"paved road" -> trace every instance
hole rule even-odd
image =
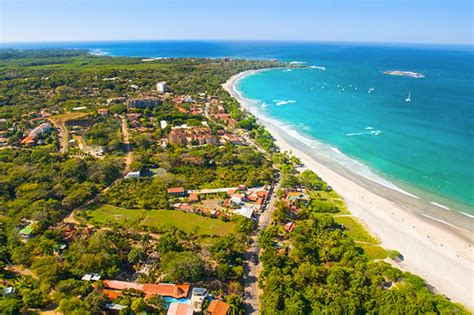
[[[251,236],[252,244],[244,254],[244,258],[246,262],[245,268],[244,287],[245,294],[244,299],[246,314],[259,314],[259,297],[261,294],[261,290],[258,286],[257,279],[261,266],[259,261],[259,257],[261,250],[258,244],[257,239],[259,231],[263,230],[271,223],[271,214],[273,210],[276,199],[276,192],[279,188],[279,180],[272,187],[268,198],[264,206],[263,211],[258,218],[257,228]]]
[[[127,123],[125,117],[121,116],[120,115],[121,122],[122,140],[123,146],[124,144],[124,149],[127,153],[124,160],[125,162],[125,173],[128,173],[130,170],[130,164],[132,163],[133,159],[133,153],[132,146],[129,140],[129,133]]]
[[[59,130],[59,134],[58,138],[60,145],[60,152],[63,153],[68,153],[69,151],[69,134],[63,119],[59,119],[49,118],[49,121]]]

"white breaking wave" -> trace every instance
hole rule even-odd
[[[291,64],[296,64],[294,65],[300,64],[304,64],[307,62],[299,61],[292,61],[288,63]]]
[[[422,213],[421,215],[428,218],[441,223],[451,226],[455,228],[460,229],[458,226],[454,225],[443,220],[436,217],[431,216],[427,214]]]
[[[244,97],[236,87],[238,80],[232,85],[232,90],[235,94],[243,103],[245,108],[258,118],[260,121],[265,122],[271,126],[282,131],[292,138],[306,145],[311,148],[313,152],[316,152],[322,156],[335,162],[341,165],[347,169],[371,181],[414,198],[419,199],[419,197],[404,190],[391,182],[376,174],[367,166],[347,156],[337,149],[315,139],[303,135],[294,129],[294,128],[298,127],[283,123],[280,121],[266,117],[259,109],[262,107],[257,105],[262,103],[262,102]],[[253,71],[248,73],[247,75],[251,75],[258,72]],[[471,215],[463,213],[468,216]]]
[[[326,71],[326,68],[323,66],[313,66],[315,65],[309,67],[312,69],[316,69],[324,71]]]
[[[462,214],[471,218],[474,218],[474,215],[469,214],[464,212],[459,212]]]
[[[110,53],[103,49],[92,49],[88,52],[92,55],[102,56],[109,55]]]
[[[298,123],[298,128],[306,131],[310,131],[312,130],[310,126],[305,125],[301,123],[299,125]]]
[[[371,181],[414,198],[419,199],[419,197],[408,192],[402,189],[396,185],[376,174],[367,166],[358,161],[352,159],[341,152],[338,148],[332,147],[315,139],[303,135],[293,128],[296,128],[290,124],[286,124],[276,120],[266,117],[257,111],[250,111],[262,121],[268,123],[275,128],[282,130],[292,138],[306,145],[322,156],[336,162],[345,168]]]
[[[296,103],[296,100],[273,100],[273,102],[274,102],[276,106],[280,106],[288,104]]]
[[[380,130],[373,130],[373,128],[372,127],[368,127],[364,129],[368,130],[366,131],[361,132],[347,133],[346,136],[355,136],[368,135],[372,135],[377,136],[383,132]]]
[[[261,106],[263,108],[267,108],[268,106],[268,104],[266,103],[262,103]]]
[[[293,70],[291,69],[287,69],[283,72],[291,72]]]
[[[450,210],[451,210],[450,208],[441,204],[435,202],[431,202],[429,203],[438,207],[449,211]]]

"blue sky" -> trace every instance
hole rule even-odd
[[[74,41],[164,39],[256,39],[379,42],[452,43],[473,44],[473,0],[467,0],[239,0],[44,0],[0,0],[0,41],[5,42],[34,41]]]

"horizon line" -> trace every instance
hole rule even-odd
[[[391,42],[387,41],[368,41],[346,40],[328,40],[306,39],[232,39],[214,38],[206,39],[201,39],[105,39],[83,40],[67,40],[25,41],[0,41],[0,46],[11,44],[44,44],[67,43],[89,43],[112,42],[184,42],[188,41],[189,42],[195,41],[196,42],[215,41],[230,42],[280,42],[323,43],[336,43],[369,44],[401,44],[418,45],[457,46],[467,46],[474,47],[474,42],[468,43],[444,42],[419,42],[411,41],[413,42],[395,41]]]

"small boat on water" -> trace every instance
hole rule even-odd
[[[410,91],[406,99],[404,100],[407,102],[411,102],[411,93]]]

